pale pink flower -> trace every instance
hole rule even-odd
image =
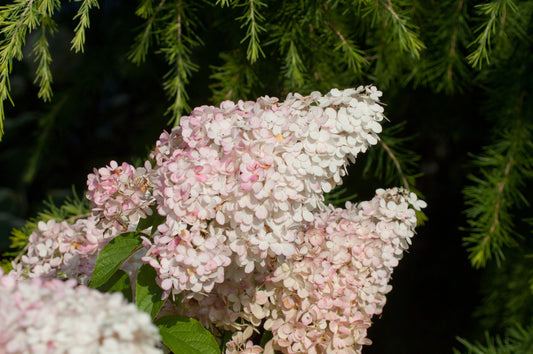
[[[81,283],[88,283],[92,274],[98,253],[115,235],[98,228],[92,216],[86,219],[77,219],[74,224],[70,224],[65,221],[50,220],[46,223],[40,220],[35,231],[30,234],[28,241],[27,252],[21,258],[20,262],[13,265],[13,272],[20,278],[31,277],[52,278],[56,277],[77,279]]]
[[[83,286],[76,286],[73,280],[64,282],[58,279],[44,280],[38,278],[23,280],[18,280],[11,275],[4,275],[0,269],[0,344],[0,352],[8,354],[37,353],[106,353],[161,353],[159,347],[161,338],[149,315],[138,311],[135,305],[127,302],[120,293],[105,294]]]
[[[111,161],[110,165],[99,169],[94,169],[94,173],[88,175],[86,198],[93,202],[92,208],[93,214],[101,228],[116,234],[134,230],[140,218],[144,218],[152,213],[151,206],[155,201],[152,195],[154,173],[149,162],[146,162],[144,167],[137,168],[125,162],[119,166],[116,161]]]

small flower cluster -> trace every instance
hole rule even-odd
[[[157,347],[160,341],[158,329],[152,323],[149,315],[136,309],[135,305],[129,303],[118,293],[104,294],[83,286],[76,287],[73,280],[64,282],[58,279],[45,280],[37,279],[18,280],[10,275],[6,275],[0,269],[0,342],[0,352],[8,354],[37,353],[140,353],[162,353]]]
[[[253,332],[253,327],[249,326],[245,330],[236,332],[232,335],[232,339],[226,343],[226,354],[257,354],[265,352],[268,352],[268,350],[272,350],[270,343],[265,350],[259,345],[254,345],[250,338]]]
[[[93,202],[92,212],[98,223],[99,227],[115,235],[119,233],[134,230],[140,218],[144,218],[148,215],[152,214],[151,206],[154,202],[151,192],[151,181],[153,173],[149,161],[146,162],[144,167],[136,168],[128,163],[124,162],[119,166],[116,161],[111,161],[109,166],[103,167],[99,169],[94,169],[94,173],[88,175],[88,190],[86,195],[89,200]]]
[[[97,227],[94,218],[90,217],[86,219],[77,219],[74,224],[63,221],[50,220],[46,222],[40,221],[35,231],[29,236],[27,252],[21,258],[20,262],[13,264],[14,268],[13,272],[21,279],[27,277],[34,278],[38,277],[45,278],[61,277],[78,279],[79,283],[88,283],[92,274],[98,253],[114,235],[105,235],[102,229]]]
[[[63,221],[50,220],[46,222],[40,221],[36,230],[29,236],[27,253],[21,257],[21,261],[14,265],[14,271],[19,278],[29,277],[33,278],[37,277],[48,278],[58,277],[73,278],[84,284],[90,280],[98,254],[112,238],[123,232],[135,230],[139,219],[152,214],[151,206],[155,201],[151,193],[152,187],[151,182],[154,174],[148,161],[144,167],[136,168],[126,163],[119,166],[115,161],[111,161],[109,166],[94,170],[94,174],[89,174],[87,183],[88,187],[87,198],[93,202],[92,215],[85,219],[81,218],[76,220],[73,224]],[[133,268],[138,268],[141,263],[136,261]],[[127,269],[129,274],[135,273],[135,269]],[[126,263],[124,267],[131,267],[131,263]]]
[[[276,98],[263,97],[255,101],[223,102],[220,107],[206,106],[195,108],[189,117],[181,117],[180,126],[162,134],[152,155],[158,175],[154,182],[154,195],[159,213],[167,218],[152,241],[145,239],[145,247],[149,249],[143,260],[157,269],[162,287],[167,293],[177,294],[186,291],[209,293],[226,279],[224,268],[233,263],[248,273],[264,269],[271,258],[278,259],[294,256],[297,251],[296,241],[298,229],[305,223],[312,222],[315,210],[324,208],[323,194],[342,182],[346,164],[377,141],[377,133],[381,132],[382,108],[378,101],[380,93],[373,87],[361,87],[357,89],[333,90],[324,96],[317,92],[305,97],[298,94],[290,94],[284,102],[278,103]]]

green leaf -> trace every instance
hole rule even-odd
[[[109,279],[106,283],[99,287],[98,288],[101,292],[105,292],[109,293],[114,292],[121,292],[131,303],[132,299],[132,288],[130,279],[128,274],[121,270],[117,270]]]
[[[111,240],[100,253],[97,258],[92,278],[89,286],[93,288],[97,288],[105,284],[123,263],[128,258],[141,248],[142,239],[134,232],[129,232],[118,236]]]
[[[175,353],[186,354],[198,354],[221,353],[216,341],[212,334],[205,329],[199,322],[191,318],[185,316],[175,315],[160,317],[154,322],[158,327],[164,343],[169,349]]]
[[[264,331],[263,335],[261,337],[260,341],[260,345],[263,349],[268,342],[273,338],[273,335],[271,331]]]
[[[139,309],[146,312],[151,315],[152,319],[155,318],[166,301],[161,299],[163,291],[157,284],[155,280],[157,276],[155,269],[147,264],[141,265],[141,267],[137,276],[136,285],[136,304]]]
[[[157,209],[154,205],[151,209],[152,209],[152,215],[148,216],[145,218],[140,219],[136,230],[138,232],[140,232],[150,227],[152,227],[150,234],[151,237],[155,232],[157,230],[157,226],[161,224],[166,220],[165,217],[158,214]]]

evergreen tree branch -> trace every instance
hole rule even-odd
[[[193,72],[198,70],[198,66],[192,61],[190,48],[202,44],[201,39],[194,34],[195,25],[192,10],[183,0],[178,0],[169,10],[169,17],[174,20],[166,21],[167,25],[162,33],[162,39],[164,42],[164,47],[160,50],[165,56],[167,62],[171,68],[165,76],[164,88],[173,101],[167,112],[171,114],[170,123],[174,125],[179,124],[179,120],[184,110],[189,110],[188,97],[185,86],[188,84],[190,76]]]
[[[157,6],[153,8],[152,0],[143,0],[136,11],[137,15],[145,19],[144,29],[135,37],[134,43],[128,55],[129,60],[138,65],[144,62],[151,44],[151,39],[154,34],[155,21],[161,9],[167,0],[161,0]]]
[[[523,36],[526,32],[524,23],[529,22],[522,18],[528,15],[522,14],[516,2],[512,0],[494,0],[489,3],[485,3],[476,5],[476,9],[480,16],[486,19],[476,28],[477,36],[469,45],[475,49],[467,56],[468,63],[476,69],[480,69],[485,65],[490,64],[491,53],[493,49],[495,40],[502,40],[514,36]]]
[[[26,42],[26,36],[34,30],[40,27],[40,33],[35,42],[32,50],[37,66],[34,83],[39,86],[38,97],[46,101],[50,101],[52,97],[52,74],[50,66],[52,60],[49,48],[48,35],[53,35],[56,30],[56,23],[51,19],[55,11],[60,8],[61,4],[59,0],[21,0],[0,7],[0,33],[3,37],[0,41],[0,142],[3,135],[3,122],[5,118],[5,112],[4,101],[9,100],[14,104],[10,96],[10,76],[14,59],[21,60],[23,56],[22,50]],[[74,19],[79,18],[79,22],[75,30],[75,35],[72,41],[72,49],[76,51],[83,51],[83,46],[85,39],[85,29],[89,27],[89,10],[93,7],[98,7],[98,0],[77,0],[83,2]]]
[[[418,176],[415,170],[417,163],[421,157],[406,147],[413,137],[399,137],[404,128],[405,124],[401,123],[393,125],[384,130],[380,137],[379,145],[374,148],[369,150],[368,159],[363,172],[365,174],[371,172],[377,176],[382,176],[385,184],[394,184],[401,183],[405,188],[416,192],[415,187],[415,181]]]
[[[402,72],[414,74],[420,70],[420,56],[426,46],[419,36],[420,28],[412,19],[417,13],[422,11],[419,7],[413,6],[411,2],[393,2],[385,0],[367,2],[361,5],[360,18],[364,27],[374,30],[365,36],[365,44],[369,47],[367,57],[377,59],[372,63],[374,75],[369,77],[383,89],[387,89],[393,82],[401,82],[406,83],[410,80],[410,76],[397,75]]]
[[[210,86],[212,93],[211,99],[216,105],[225,100],[236,101],[240,99],[249,99],[251,95],[253,88],[261,82],[244,55],[240,50],[236,50],[230,53],[221,53],[220,56],[224,63],[219,66],[210,66],[213,73],[209,78],[215,81]]]
[[[481,287],[482,301],[474,313],[474,317],[478,319],[481,327],[492,332],[502,332],[507,328],[517,323],[528,323],[533,317],[533,293],[530,288],[533,277],[533,260],[530,254],[527,246],[523,244],[525,246],[515,250],[507,256],[505,261],[499,266],[495,264],[489,265],[482,279]]]
[[[52,59],[49,48],[49,45],[47,37],[47,32],[53,34],[56,30],[56,23],[47,15],[43,15],[41,21],[40,34],[34,45],[33,52],[35,56],[35,60],[38,64],[34,83],[39,85],[38,97],[46,101],[50,101],[52,97],[52,83],[53,81],[50,66]]]
[[[425,47],[424,43],[419,38],[415,31],[417,30],[416,26],[409,22],[409,18],[405,12],[399,12],[395,10],[391,0],[383,0],[379,2],[380,7],[384,8],[386,11],[379,11],[385,22],[391,24],[391,29],[390,33],[393,33],[396,38],[396,42],[398,45],[400,50],[409,53],[414,58],[418,59],[421,52]]]
[[[146,19],[154,15],[156,11],[153,6],[154,0],[141,0],[140,3],[135,12],[136,15],[144,19]],[[158,10],[166,0],[161,0],[157,7]]]
[[[4,103],[7,98],[14,104],[10,96],[10,85],[9,76],[11,72],[14,59],[21,60],[23,56],[22,49],[25,43],[26,35],[38,26],[38,19],[35,13],[34,6],[35,8],[34,0],[27,0],[0,7],[0,24],[1,28],[0,33],[3,37],[0,43],[0,142],[4,134],[3,123],[5,116]]]
[[[295,88],[300,87],[304,84],[305,80],[305,73],[306,69],[304,65],[294,40],[290,40],[285,58],[284,64],[282,70],[286,77],[289,82],[289,86]]]
[[[307,69],[303,63],[302,56],[304,37],[303,24],[299,21],[290,20],[296,18],[301,17],[300,8],[292,3],[284,3],[281,10],[283,15],[278,24],[272,26],[271,35],[272,39],[268,44],[278,45],[280,56],[283,60],[281,71],[282,75],[285,80],[285,89],[288,91],[299,89],[305,84]]]
[[[220,5],[221,7],[228,6],[229,8],[230,4],[230,0],[217,0],[216,5]],[[237,2],[235,1],[237,0],[233,0],[233,3]]]
[[[353,41],[348,39],[342,34],[340,30],[335,27],[332,22],[328,21],[327,24],[330,29],[336,34],[339,39],[337,46],[335,47],[335,51],[340,51],[344,53],[344,58],[347,63],[349,69],[356,75],[361,75],[362,71],[362,67],[368,63],[364,57],[364,52],[357,48]]]
[[[85,31],[90,25],[89,11],[93,8],[99,8],[98,0],[75,0],[82,3],[74,19],[79,19],[78,23],[74,30],[75,34],[71,42],[71,49],[75,51],[76,53],[84,51],[85,37]]]
[[[447,58],[447,63],[445,73],[442,80],[437,87],[437,91],[443,89],[448,93],[452,93],[460,80],[455,80],[455,75],[466,76],[466,67],[464,64],[458,47],[462,41],[462,37],[468,31],[464,29],[467,28],[466,22],[463,14],[464,8],[464,0],[459,0],[457,3],[457,8],[453,25],[452,34],[450,38],[450,43]]]
[[[246,26],[246,35],[241,41],[241,43],[248,41],[247,52],[247,58],[252,63],[256,62],[259,58],[265,56],[260,43],[259,34],[265,32],[265,28],[260,24],[265,20],[264,16],[260,13],[260,9],[268,5],[260,0],[246,0],[245,3],[236,5],[246,7],[243,15],[236,19],[242,22],[241,28]],[[227,3],[223,1],[222,4]]]
[[[508,129],[499,136],[497,143],[486,148],[483,155],[476,157],[475,164],[481,168],[481,178],[472,175],[468,177],[475,184],[464,189],[465,203],[468,207],[465,211],[470,234],[462,240],[467,248],[472,265],[477,268],[485,266],[487,262],[494,257],[498,265],[504,257],[503,248],[516,245],[515,234],[511,209],[528,203],[521,191],[521,186],[525,185],[527,179],[533,177],[531,170],[533,166],[533,146],[531,140],[531,127],[519,120],[515,120],[512,128]]]
[[[466,17],[466,6],[464,0],[440,1],[435,12],[437,16],[427,29],[428,35],[428,39],[431,43],[431,47],[427,53],[429,57],[423,71],[426,75],[421,81],[434,87],[437,92],[443,91],[449,94],[460,91],[462,87],[467,81],[470,75],[470,71],[463,54],[464,50],[468,44],[470,32]]]
[[[472,354],[525,354],[530,353],[533,345],[533,326],[529,326],[525,327],[517,323],[507,329],[503,337],[498,335],[492,336],[487,332],[485,332],[485,344],[478,342],[473,343],[458,337],[457,340],[467,349],[467,353]],[[454,353],[459,353],[458,349],[454,349]]]

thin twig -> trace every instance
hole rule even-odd
[[[410,188],[407,179],[404,174],[400,164],[398,160],[386,143],[382,140],[379,141],[389,156],[393,161],[401,177],[404,186],[408,191]]]
[[[514,162],[514,158],[511,156],[509,161],[506,166],[503,178],[498,184],[498,194],[494,208],[494,219],[492,224],[489,230],[489,233],[492,234],[495,232],[496,228],[499,223],[499,217],[500,207],[501,201],[503,197],[503,193],[506,183],[506,181],[509,177],[511,167]]]
[[[25,246],[19,253],[15,258],[13,261],[13,263],[17,263],[24,253],[28,250],[29,246],[29,241]]]

